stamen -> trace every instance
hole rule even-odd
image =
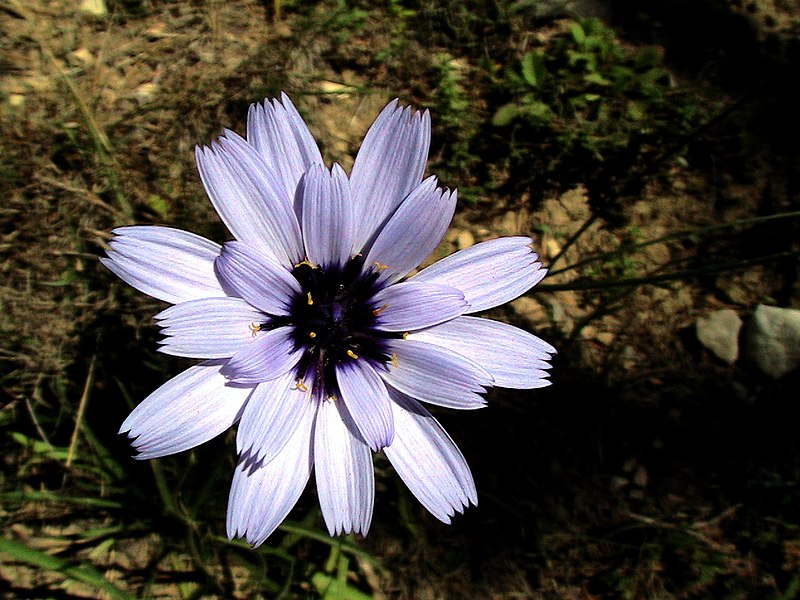
[[[307,266],[311,267],[312,269],[316,269],[320,265],[316,265],[312,263],[307,259],[304,259],[304,260],[294,265],[295,268],[297,268],[304,265]]]
[[[380,272],[390,267],[377,261],[375,261],[374,264],[378,271]]]
[[[308,388],[304,383],[303,379],[299,377],[296,381],[294,390],[295,389],[299,390],[303,392],[308,392]]]
[[[255,335],[261,330],[261,326],[262,325],[251,322],[249,326],[250,331],[251,330],[253,338],[257,336]]]
[[[316,332],[311,331],[308,333],[308,337],[312,339],[316,338],[317,336]]]
[[[314,304],[314,302],[312,296],[310,292],[307,292],[307,304],[310,306]]]
[[[377,316],[387,308],[388,308],[389,305],[387,304],[383,304],[382,306],[377,309],[373,310],[373,315],[376,316]]]
[[[399,363],[397,357],[397,356],[394,352],[391,357],[391,362],[395,367],[399,367]]]
[[[405,340],[407,340],[409,337],[409,332],[405,332],[402,334],[402,338]]]
[[[357,359],[359,358],[357,354],[351,349],[348,349],[346,353],[349,357],[353,359]]]

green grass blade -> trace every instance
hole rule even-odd
[[[0,538],[0,551],[19,561],[46,571],[58,572],[66,577],[95,587],[103,591],[114,600],[136,600],[134,596],[118,588],[105,579],[102,574],[93,567],[88,565],[76,565],[34,549],[22,543],[8,539]]]
[[[88,507],[98,508],[121,509],[124,505],[119,502],[100,498],[90,497],[64,496],[54,492],[48,491],[32,491],[13,491],[5,492],[0,496],[4,501],[11,502],[45,502],[69,504]]]

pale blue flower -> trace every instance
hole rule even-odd
[[[507,303],[535,285],[545,274],[526,236],[480,242],[408,277],[440,243],[453,216],[457,193],[439,188],[435,177],[423,178],[430,142],[430,115],[390,102],[369,130],[348,177],[339,165],[327,170],[309,130],[287,96],[250,107],[246,139],[228,130],[219,140],[196,151],[199,173],[214,207],[236,240],[220,245],[191,233],[166,227],[140,226],[118,228],[104,264],[134,288],[173,305],[156,316],[165,336],[160,350],[166,354],[206,360],[163,384],[133,411],[122,425],[141,459],[160,457],[198,446],[238,422],[237,449],[240,458],[229,495],[227,533],[260,545],[291,511],[314,471],[323,517],[331,534],[367,533],[373,512],[374,482],[371,452],[383,451],[409,489],[434,516],[445,522],[478,498],[470,470],[454,442],[420,402],[457,409],[477,409],[486,405],[482,394],[493,385],[522,389],[545,386],[553,346],[511,325],[466,315]]]

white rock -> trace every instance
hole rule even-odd
[[[469,248],[475,244],[475,239],[472,233],[468,230],[464,230],[459,232],[456,238],[456,245],[459,250]]]
[[[79,10],[84,13],[97,17],[103,17],[108,14],[108,10],[104,0],[82,0],[79,7]]]
[[[759,305],[746,329],[745,344],[746,355],[763,373],[774,379],[778,379],[800,367],[800,310]]]
[[[718,358],[728,364],[735,363],[739,355],[739,347],[738,338],[742,325],[742,321],[733,309],[722,309],[714,312],[707,316],[699,318],[695,324],[697,337],[701,344]]]

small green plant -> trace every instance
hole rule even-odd
[[[436,86],[432,94],[433,108],[444,129],[443,135],[447,139],[446,158],[443,162],[442,171],[443,177],[457,179],[456,173],[468,173],[474,166],[478,158],[472,151],[471,145],[479,132],[479,121],[475,111],[474,104],[466,88],[469,66],[466,61],[457,59],[446,51],[433,56],[432,63],[435,70]],[[469,201],[472,197],[469,187],[460,189],[462,199]]]
[[[492,123],[507,140],[501,153],[508,169],[511,187],[528,189],[542,193],[555,187],[570,187],[582,182],[586,185],[595,209],[613,216],[616,199],[638,194],[647,178],[655,174],[666,159],[680,155],[684,139],[695,125],[696,108],[686,96],[672,87],[669,75],[663,67],[660,50],[653,48],[628,49],[618,40],[612,30],[596,19],[570,22],[565,31],[524,54],[517,64],[506,68],[498,84],[505,101],[493,114]]]
[[[375,60],[384,63],[389,63],[394,59],[399,59],[407,45],[410,38],[408,31],[410,22],[416,15],[416,11],[405,6],[401,0],[390,0],[386,9],[389,25],[390,23],[390,41],[388,45],[382,48],[378,49],[375,55]]]

